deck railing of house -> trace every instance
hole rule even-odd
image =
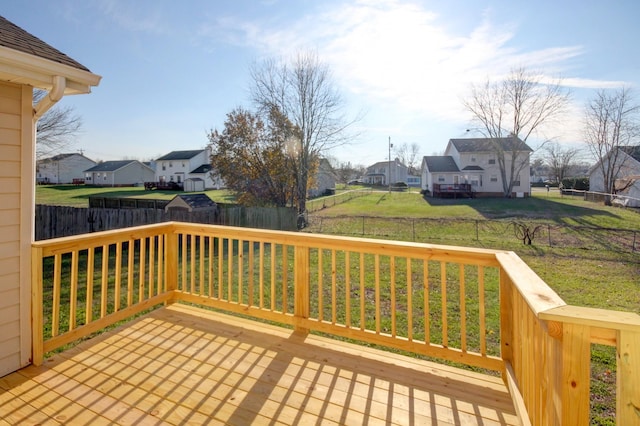
[[[525,424],[587,424],[589,416],[590,344],[597,343],[618,346],[617,421],[621,424],[640,424],[640,315],[568,306],[514,253],[491,250],[180,223],[174,222],[37,242],[33,246],[33,362],[39,365],[45,353],[162,303],[186,302],[286,324],[304,331],[311,330],[490,370],[501,373]]]

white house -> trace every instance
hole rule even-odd
[[[308,197],[315,197],[323,195],[328,189],[334,189],[336,185],[336,175],[334,170],[329,161],[325,158],[321,158],[318,167],[314,180],[314,185],[308,190]]]
[[[65,95],[90,93],[92,87],[98,85],[101,78],[73,59],[0,16],[0,122],[0,169],[3,173],[0,177],[1,214],[4,219],[0,224],[0,377],[29,364],[31,356],[32,327],[31,296],[32,288],[31,271],[32,242],[34,238],[35,159],[35,131],[37,120]],[[37,104],[33,106],[33,87],[49,92]]]
[[[106,161],[98,164],[84,171],[85,183],[91,185],[112,187],[123,186],[142,186],[146,182],[150,182],[154,180],[155,176],[153,169],[140,161],[134,160],[122,160],[118,161]]]
[[[155,180],[158,182],[174,182],[182,184],[188,179],[203,179],[205,189],[219,189],[224,187],[224,182],[215,173],[210,163],[211,152],[209,147],[208,149],[192,150],[173,151],[155,160]],[[195,186],[199,187],[199,184],[186,184],[190,188]]]
[[[630,207],[640,207],[640,146],[622,146],[617,148],[617,156],[615,162],[615,169],[609,173],[615,180],[615,188],[623,188],[616,191],[616,194],[630,197],[626,205]],[[590,191],[599,192],[608,192],[604,185],[604,180],[602,164],[603,163],[599,162],[589,170],[589,181]],[[612,155],[608,154],[603,160],[605,163],[605,170],[608,169],[606,162],[610,161]]]
[[[444,156],[424,156],[422,163],[422,189],[431,193],[441,185],[466,185],[474,196],[504,196],[503,186],[497,151],[494,144],[500,144],[500,149],[504,152],[507,180],[510,176],[512,153],[515,153],[515,169],[514,183],[511,196],[528,196],[530,192],[530,154],[533,150],[524,142],[518,138],[509,137],[490,140],[483,138],[455,139],[449,140]]]
[[[84,170],[94,166],[96,162],[78,153],[67,153],[56,155],[52,157],[40,160],[36,163],[37,183],[56,184],[64,184],[73,183],[74,179],[84,179]]]
[[[390,161],[383,161],[375,163],[367,168],[364,178],[364,183],[374,185],[387,185],[399,182],[408,183],[408,168],[397,159]]]

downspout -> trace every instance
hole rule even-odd
[[[33,118],[35,122],[43,115],[63,97],[66,86],[66,81],[65,77],[59,76],[53,76],[53,86],[49,93],[45,96],[35,105],[34,110],[34,116]]]

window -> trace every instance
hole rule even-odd
[[[471,162],[476,162],[476,157],[472,156],[471,158]]]
[[[495,164],[496,162],[496,160],[492,158],[488,160],[488,164]]]
[[[491,175],[490,180],[492,182],[496,182],[498,181],[497,176],[498,175]]]
[[[521,185],[520,176],[519,174],[514,181],[513,184],[515,186],[519,186]]]
[[[166,170],[166,166],[163,162],[162,166],[162,170],[165,171]]]
[[[170,161],[169,166],[171,168],[172,168],[172,164]]]
[[[438,182],[445,182],[445,177],[443,175],[439,175],[438,178]]]

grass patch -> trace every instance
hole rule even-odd
[[[88,207],[89,200],[89,196],[137,198],[170,200],[177,195],[184,193],[179,191],[170,191],[156,190],[148,191],[141,187],[104,187],[65,185],[36,185],[36,204],[57,205],[77,207]],[[235,202],[235,198],[232,193],[226,190],[211,190],[203,192],[216,202],[231,203]]]

